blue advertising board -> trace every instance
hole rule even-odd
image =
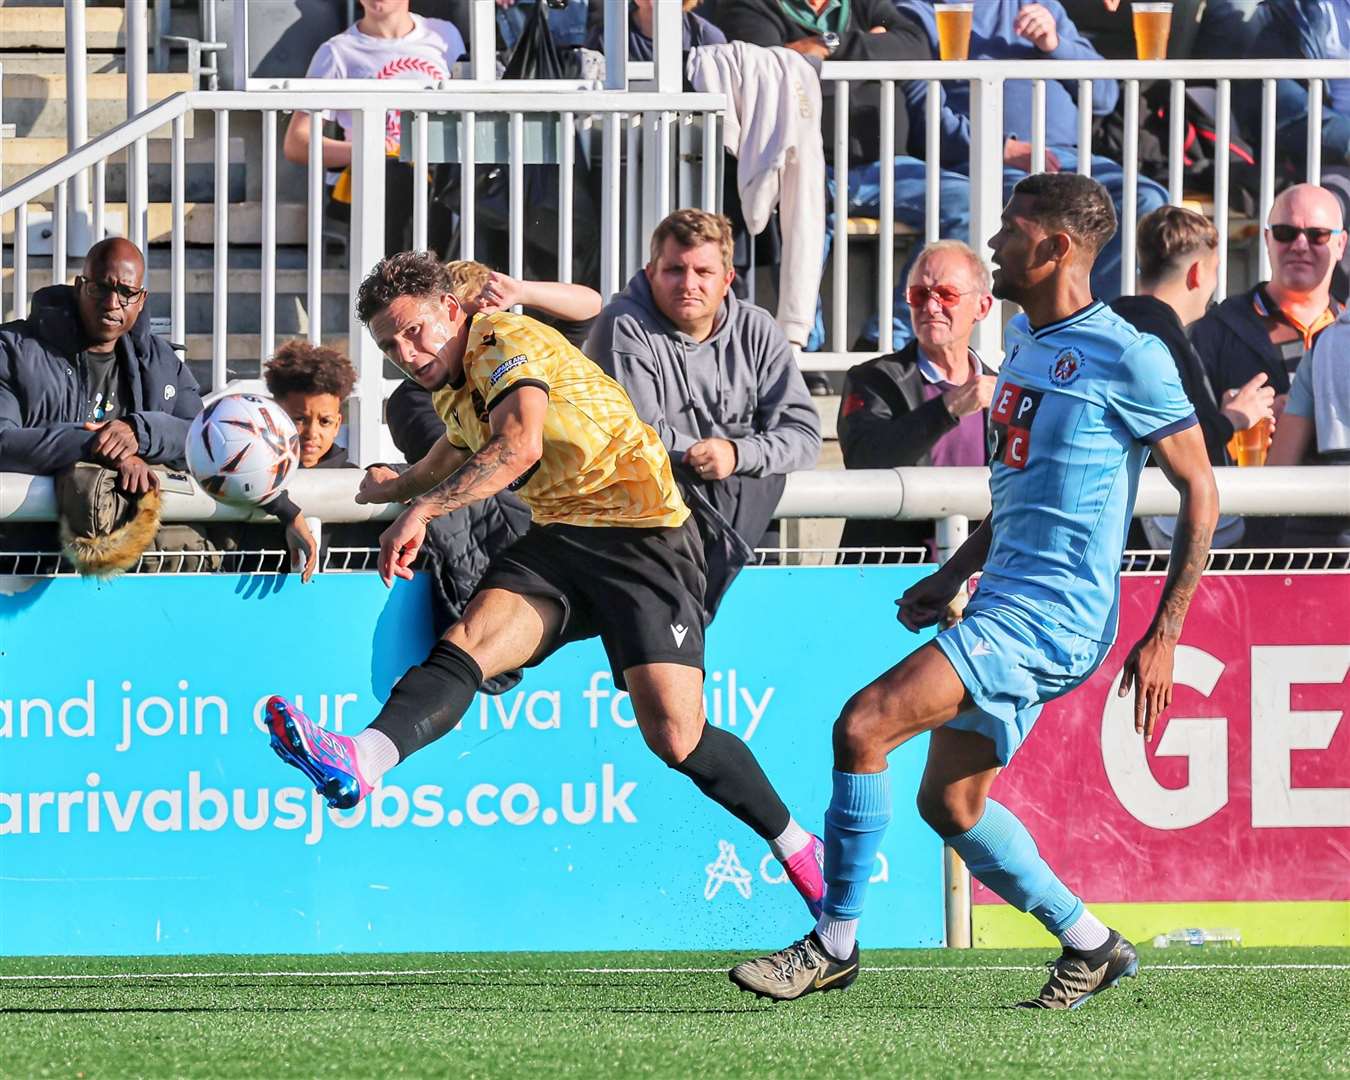
[[[648,753],[596,641],[563,649],[503,696],[479,695],[457,730],[397,767],[356,811],[332,811],[269,750],[260,717],[269,694],[284,693],[325,724],[351,733],[368,724],[399,674],[425,656],[432,640],[428,583],[422,578],[387,591],[372,574],[327,574],[302,587],[294,577],[240,576],[128,577],[111,582],[10,579],[0,600],[0,955],[717,948],[777,947],[810,927],[805,909],[762,840]],[[893,601],[926,567],[752,568],[741,575],[708,634],[706,697],[708,720],[746,739],[799,821],[818,832],[830,794],[830,727],[846,697],[919,644],[895,621]],[[927,741],[920,738],[892,755],[895,818],[875,867],[864,931],[869,946],[923,946],[943,943],[941,846],[912,808]]]

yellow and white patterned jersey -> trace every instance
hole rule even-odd
[[[490,440],[489,412],[515,390],[532,385],[548,393],[541,460],[514,488],[531,509],[534,522],[592,526],[671,527],[682,525],[689,513],[676,485],[667,453],[656,432],[639,418],[624,389],[554,329],[526,316],[503,312],[475,316],[470,327],[461,380],[432,394],[451,444],[475,452]]]

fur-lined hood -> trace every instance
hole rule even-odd
[[[162,496],[157,487],[139,496],[129,497],[115,490],[116,472],[85,464],[58,477],[58,503],[60,510],[60,535],[65,556],[81,575],[110,578],[132,568],[153,542],[160,527]]]

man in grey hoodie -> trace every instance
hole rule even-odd
[[[789,472],[814,466],[821,444],[819,419],[786,337],[767,310],[739,301],[729,289],[735,275],[732,265],[732,225],[724,216],[683,208],[666,217],[652,233],[649,264],[603,309],[587,341],[585,352],[628,391],[640,417],[655,429],[668,450],[678,479],[702,527],[710,569],[706,606],[709,616],[770,520]]]

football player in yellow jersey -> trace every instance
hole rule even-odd
[[[742,740],[705,722],[703,703],[703,551],[697,528],[675,485],[668,456],[655,431],[640,420],[622,387],[554,330],[530,318],[503,312],[469,316],[456,299],[447,269],[428,254],[405,252],[378,262],[357,292],[356,311],[386,356],[409,378],[431,392],[448,434],[423,459],[393,479],[368,472],[357,500],[410,503],[382,537],[379,568],[385,583],[410,578],[430,520],[472,502],[512,489],[532,508],[531,529],[493,560],[461,618],[434,647],[428,659],[403,675],[372,725],[353,737],[323,730],[280,697],[267,703],[272,745],[282,759],[302,770],[333,806],[354,807],[389,768],[454,728],[486,677],[537,663],[568,642],[599,636],[605,648],[616,685],[629,691],[638,727],[652,752],[766,839],[811,910],[818,915],[823,895],[822,842],[796,823]]]

